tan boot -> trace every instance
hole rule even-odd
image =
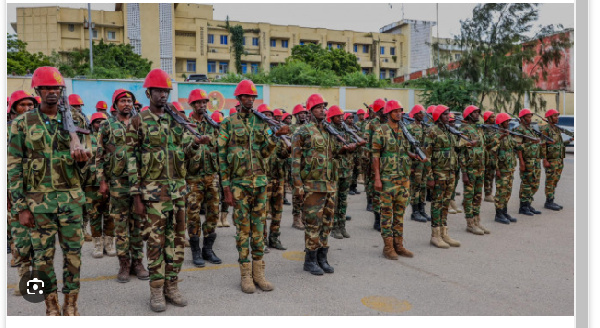
[[[300,230],[304,230],[304,224],[302,223],[302,219],[300,214],[293,216],[293,222],[292,227],[297,229]]]
[[[163,288],[164,284],[164,280],[160,280],[150,281],[151,296],[150,301],[150,307],[152,311],[157,312],[161,312],[166,310],[166,302]]]
[[[455,201],[456,200],[451,200],[450,203],[450,208],[451,208],[458,213],[462,213],[463,212],[457,205]]]
[[[400,256],[411,258],[415,255],[414,254],[403,246],[403,237],[394,237],[393,239],[395,252]]]
[[[449,207],[448,210],[448,214],[457,214],[458,212],[451,207]]]
[[[83,228],[84,236],[84,240],[87,242],[91,242],[93,239],[91,235],[89,233],[87,228],[89,224],[89,221],[85,221],[84,224]]]
[[[117,281],[121,283],[125,283],[130,281],[130,277],[131,263],[130,259],[129,259],[125,257],[120,257],[119,260],[119,264],[120,266],[119,271],[117,277]]]
[[[78,293],[74,293],[76,294],[64,294],[64,298],[63,311],[62,315],[65,316],[80,316],[77,305]]]
[[[217,220],[217,227],[223,227],[222,218],[224,212],[220,212],[219,215],[218,219]]]
[[[441,234],[440,227],[432,227],[432,234],[430,242],[433,245],[439,248],[447,248],[451,247],[441,238]]]
[[[250,294],[255,292],[255,288],[252,277],[252,264],[249,262],[245,262],[241,264],[240,263],[241,279],[241,287],[243,292],[246,293]]]
[[[481,225],[481,222],[480,215],[475,215],[474,218],[474,224],[486,234],[490,234],[490,231]]]
[[[467,231],[477,235],[484,235],[484,231],[482,230],[477,226],[476,226],[474,222],[474,218],[466,218],[467,223],[467,227],[466,229]]]
[[[228,214],[227,212],[221,212],[220,215],[221,222],[223,227],[230,227],[230,225],[227,220]]]
[[[116,237],[104,236],[104,250],[107,256],[109,256],[113,257],[117,255],[116,250],[114,245],[115,241],[114,242],[115,238]]]
[[[393,237],[383,237],[384,245],[383,251],[383,255],[386,259],[393,260],[398,260],[398,255],[394,249],[393,241]]]
[[[178,284],[177,280],[172,282],[168,280],[166,280],[164,286],[164,295],[167,302],[168,300],[171,304],[182,307],[187,306],[187,302],[182,295],[178,289],[177,282]]]
[[[45,297],[46,311],[46,316],[61,316],[61,312],[60,307],[58,300],[58,295],[56,291],[50,294],[49,294]]]
[[[29,272],[29,263],[25,264],[21,264],[21,266],[17,268],[18,278],[18,283],[17,283],[14,289],[14,295],[17,296],[22,296],[22,294],[19,287],[20,283],[19,283],[23,277],[23,276]]]
[[[442,226],[440,230],[441,232],[441,236],[442,240],[450,246],[455,247],[460,247],[460,242],[451,238],[448,234],[448,230],[447,226]]]
[[[102,258],[103,256],[103,251],[104,247],[102,237],[94,237],[93,240],[94,244],[94,248],[92,253],[92,257],[95,258]]]
[[[267,281],[265,275],[265,264],[264,260],[256,260],[252,262],[252,277],[254,282],[261,290],[266,291],[270,291],[274,289],[274,285]]]
[[[490,194],[491,195],[486,195],[484,199],[485,202],[489,202],[493,203],[495,202],[494,197]]]

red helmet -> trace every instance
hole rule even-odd
[[[323,98],[321,94],[313,94],[311,95],[310,95],[306,102],[306,109],[308,110],[312,110],[312,108],[320,104],[324,104],[326,106],[328,105],[328,101],[327,103]]]
[[[279,109],[275,109],[274,111],[273,109],[274,116],[283,116],[283,114],[281,110]]]
[[[449,108],[443,105],[438,105],[433,112],[432,116],[433,116],[434,121],[437,121],[441,115],[445,112],[449,110]]]
[[[46,67],[40,67],[35,70],[32,78],[31,87],[34,89],[40,86],[58,86],[65,87],[65,83],[63,78],[57,68],[45,66]]]
[[[36,96],[34,97],[37,103],[40,104],[41,104],[41,97],[40,96]]]
[[[257,96],[258,96],[258,93],[255,84],[250,80],[242,80],[237,86],[234,92],[234,96],[246,95]]]
[[[559,112],[558,111],[554,109],[551,109],[546,112],[545,117],[547,118],[555,114],[559,114]]]
[[[149,106],[146,106],[144,107],[139,111],[144,111],[149,110]]]
[[[154,88],[167,89],[172,90],[172,83],[170,78],[168,74],[164,71],[158,68],[157,68],[150,71],[147,75],[144,81],[143,88]]]
[[[72,94],[68,96],[68,101],[70,106],[77,105],[84,105],[84,104],[80,96],[76,94]]]
[[[283,122],[286,118],[291,116],[292,115],[288,113],[284,113],[283,116],[282,120]]]
[[[496,117],[496,124],[500,124],[508,120],[510,120],[510,115],[506,113],[499,113]]]
[[[409,115],[410,118],[413,118],[415,114],[420,112],[425,111],[425,109],[422,105],[418,104],[414,106],[410,112]]]
[[[267,111],[271,111],[271,110],[268,105],[263,103],[264,104],[259,105],[257,109],[258,111],[258,112],[262,113]]]
[[[385,107],[386,103],[383,99],[379,98],[380,99],[375,100],[371,106],[373,108],[374,112],[378,112],[380,110]]]
[[[200,89],[195,89],[191,91],[188,97],[188,104],[190,104],[190,105],[194,102],[200,100],[209,100],[209,99],[206,92],[204,90]]]
[[[107,103],[104,101],[98,101],[96,105],[96,109],[99,110],[106,110],[107,108]]]
[[[306,108],[305,108],[300,104],[299,104],[295,106],[293,110],[292,114],[295,115],[301,112],[307,112]]]
[[[211,117],[215,122],[220,123],[222,122],[224,118],[222,113],[218,111],[215,111],[211,116]]]
[[[436,106],[434,105],[432,105],[428,107],[426,113],[428,114],[432,114],[436,108]]]
[[[358,109],[356,113],[358,114],[356,115],[365,114],[366,114],[366,111],[365,110],[361,108],[362,109]]]
[[[345,120],[348,120],[346,119],[354,114],[351,113],[345,113],[343,118],[345,122]]]
[[[463,118],[467,119],[466,118],[473,112],[475,111],[479,111],[481,110],[477,107],[473,105],[468,105],[463,112]]]
[[[112,98],[112,105],[111,112],[114,110],[112,109],[116,110],[116,102],[121,98],[126,95],[129,95],[132,99],[132,100],[135,104],[136,99],[134,94],[130,91],[125,89],[118,89],[114,91]]]
[[[484,122],[488,120],[490,117],[490,116],[494,114],[492,111],[486,111],[486,113],[485,111],[483,115],[484,121]]]
[[[531,114],[532,114],[530,110],[525,108],[526,109],[522,109],[519,113],[519,118],[521,118],[526,115]]]
[[[142,105],[139,101],[135,100],[134,103],[134,105],[138,105],[141,106]]]
[[[99,119],[103,120],[107,119],[106,115],[104,113],[96,112],[97,113],[93,113],[91,117],[91,120],[92,124],[95,120]]]
[[[13,92],[9,98],[9,107],[8,113],[13,107],[15,105],[20,101],[28,98],[35,102],[36,102],[35,98],[31,95],[22,90],[18,90],[18,91]]]
[[[237,111],[235,107],[234,108],[230,108],[229,112],[229,116],[233,115],[233,114],[237,113]]]
[[[390,100],[386,102],[384,112],[382,113],[387,114],[391,112],[396,109],[400,109],[403,110],[403,108],[401,104],[398,101],[394,100]]]
[[[171,103],[173,104],[173,105],[179,112],[183,112],[185,111],[181,103],[180,103],[176,101],[175,101]]]
[[[344,114],[340,107],[335,105],[334,105],[330,107],[327,112],[327,121],[331,122],[331,118],[335,116],[342,115]]]

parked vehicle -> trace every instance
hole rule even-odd
[[[190,74],[185,80],[185,82],[210,82],[206,74]]]

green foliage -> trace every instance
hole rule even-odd
[[[361,69],[356,56],[341,49],[334,48],[330,49],[325,49],[319,45],[311,44],[304,45],[297,45],[292,48],[292,54],[286,61],[301,61],[307,63],[312,67],[319,70],[330,70],[340,77],[350,73],[359,72]]]
[[[304,62],[300,61],[292,60],[283,65],[279,65],[272,68],[269,75],[272,83],[277,84],[302,85],[317,85],[325,87],[335,86],[340,84],[339,78],[333,71],[325,69],[318,69]]]
[[[479,90],[479,86],[470,82],[462,80],[451,80],[449,79],[438,81],[426,79],[420,79],[418,83],[414,83],[425,87],[422,96],[423,103],[427,105],[439,104],[443,104],[449,107],[451,111],[457,111],[461,112],[468,104],[474,104],[477,100],[476,96]]]
[[[225,27],[231,35],[232,50],[234,51],[234,56],[235,60],[234,64],[237,72],[242,72],[242,68],[241,57],[244,52],[243,40],[244,36],[244,28],[240,25],[232,26],[230,25],[228,16],[227,15],[226,23]]]
[[[43,66],[54,66],[51,58],[39,52],[36,54],[29,53],[26,49],[27,43],[17,39],[17,36],[13,34],[7,34],[7,73],[23,76],[29,73],[33,73],[36,68]]]
[[[355,72],[353,73],[349,73],[345,75],[341,79],[343,85],[347,86],[351,86],[363,88],[381,88],[390,87],[391,85],[390,81],[386,79],[381,80],[377,78],[374,74],[370,74],[366,75],[361,72]]]

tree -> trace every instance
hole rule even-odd
[[[49,57],[40,52],[36,54],[29,53],[26,49],[27,43],[21,40],[19,40],[15,34],[7,34],[7,73],[10,74],[14,73],[18,75],[25,75],[28,73],[33,73],[36,68],[43,66],[54,66],[53,63]]]
[[[440,81],[424,78],[413,80],[403,83],[403,87],[412,87],[424,89],[421,98],[423,105],[427,106],[432,105],[443,104],[449,107],[451,111],[455,111],[462,112],[467,105],[477,103],[477,95],[480,89],[478,84],[463,80],[459,80],[445,79]]]
[[[224,27],[231,35],[232,51],[233,49],[235,61],[234,64],[237,72],[242,73],[242,68],[241,57],[244,53],[243,38],[244,40],[244,30],[242,26],[238,25],[232,26],[229,22],[229,18],[227,15],[226,25],[220,27]]]
[[[335,48],[329,49],[325,49],[319,45],[313,44],[308,44],[304,45],[297,45],[292,48],[292,55],[285,60],[288,61],[301,61],[307,63],[312,67],[319,70],[332,70],[337,76],[341,77],[349,73],[360,72],[361,68],[355,55],[347,52],[345,50]]]

